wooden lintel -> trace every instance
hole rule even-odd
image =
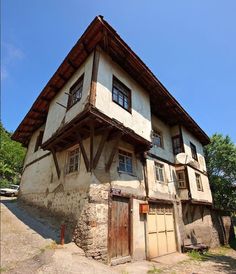
[[[80,149],[83,157],[87,172],[88,170],[89,172],[89,165],[90,167],[89,162],[89,161],[84,147],[81,136],[79,133],[77,133],[79,145],[80,145]]]
[[[89,170],[90,168],[90,173],[93,169],[93,161],[94,145],[94,123],[92,120],[90,123],[90,166]]]
[[[115,155],[118,149],[119,142],[123,134],[122,133],[121,131],[120,133],[118,133],[115,141],[114,142],[111,153],[110,154],[108,161],[106,164],[105,169],[107,173],[109,171]]]
[[[90,92],[89,103],[94,106],[95,106],[96,94],[96,87],[97,83],[98,69],[100,54],[99,50],[96,48],[94,52],[93,61],[92,74],[91,81]]]
[[[97,165],[103,150],[105,144],[109,135],[110,131],[110,129],[108,130],[103,134],[100,142],[95,156],[93,162],[93,167],[95,170]]]
[[[56,153],[54,149],[51,150],[53,156],[54,162],[56,168],[58,179],[60,179],[60,170],[57,158]]]

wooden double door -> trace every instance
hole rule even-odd
[[[111,211],[110,220],[110,240],[109,247],[110,258],[113,259],[124,257],[130,256],[130,210],[129,199],[127,198],[122,197],[118,196],[113,196],[112,199]]]
[[[176,250],[176,241],[174,224],[173,207],[172,205],[158,204],[150,204],[150,210],[147,216],[148,236],[148,249],[149,259],[151,259],[163,255],[175,252]]]

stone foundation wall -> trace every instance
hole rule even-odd
[[[232,224],[230,216],[228,216],[223,212],[216,211],[211,208],[207,206],[201,205],[187,205],[185,204],[182,210],[184,226],[184,233],[180,236],[182,236],[182,241],[187,238],[191,239],[194,244],[197,238],[201,238],[202,242],[211,247],[216,247],[222,244],[229,244],[229,239],[233,237],[232,234]]]

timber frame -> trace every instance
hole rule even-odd
[[[105,52],[133,78],[138,83],[150,94],[151,102],[151,107],[152,113],[159,117],[165,122],[171,126],[180,124],[189,129],[194,136],[204,145],[209,144],[209,139],[206,134],[189,115],[153,74],[147,66],[142,61],[122,39],[112,27],[104,20],[102,16],[97,16],[91,23],[83,34],[68,54],[62,63],[44,88],[19,126],[13,135],[12,139],[20,142],[25,146],[27,146],[33,132],[45,123],[50,103],[57,94],[78,68],[82,65],[89,55],[95,52],[93,58],[93,65],[89,103],[90,105],[94,105],[96,98],[96,88],[97,70],[99,58],[99,53],[101,50]]]
[[[102,113],[94,107],[88,105],[83,112],[78,115],[62,128],[58,131],[49,139],[40,146],[45,150],[51,151],[53,156],[54,161],[57,172],[58,178],[60,177],[60,172],[56,155],[56,152],[68,149],[74,145],[79,144],[86,168],[86,170],[92,172],[92,170],[96,168],[106,142],[110,140],[114,140],[113,148],[106,164],[106,171],[109,171],[117,149],[120,140],[123,140],[134,145],[136,153],[141,153],[150,149],[151,143],[137,134],[133,131],[114,119],[110,118]],[[103,135],[96,151],[94,151],[94,136]],[[90,151],[88,155],[84,147],[83,140],[87,139],[88,137],[90,141]]]

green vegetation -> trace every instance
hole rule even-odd
[[[215,207],[221,209],[228,210],[232,209],[236,209],[236,146],[232,141],[229,136],[224,137],[223,135],[219,134],[214,134],[211,138],[211,143],[204,148],[205,156],[209,178]]]
[[[148,269],[147,274],[158,274],[162,272],[162,270],[157,268],[153,265],[151,270],[149,270]]]
[[[1,122],[0,125],[0,187],[8,186],[10,184],[19,184],[20,180],[20,176],[22,169],[26,150],[21,145],[21,144],[11,140],[11,133],[7,132],[7,131],[3,126]]]

